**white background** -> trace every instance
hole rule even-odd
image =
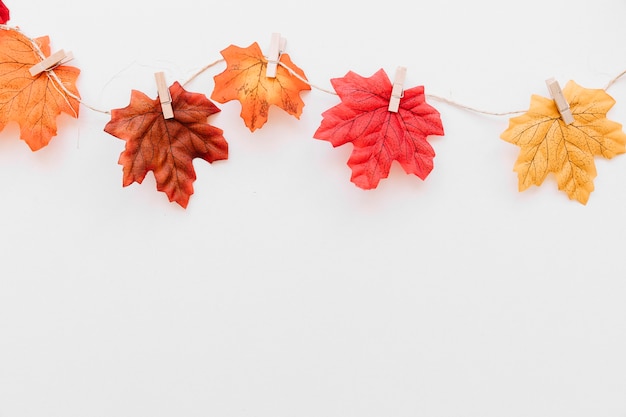
[[[116,163],[125,143],[102,131],[109,117],[82,107],[79,119],[59,117],[59,135],[44,149],[32,153],[11,124],[0,135],[0,417],[135,417],[140,416],[395,417],[625,417],[626,411],[626,268],[624,258],[626,226],[626,155],[597,162],[596,188],[585,207],[558,190],[553,179],[520,194],[513,166],[520,149],[498,138],[508,125],[508,118],[474,113],[431,100],[441,114],[446,135],[429,139],[436,151],[435,168],[425,182],[395,166],[375,190],[364,191],[351,184],[347,162],[352,145],[336,148],[313,137],[323,111],[339,103],[335,96],[314,89],[302,94],[305,105],[301,120],[273,107],[267,124],[252,134],[242,123],[238,101],[217,105],[222,111],[208,121],[223,130],[230,147],[229,159],[211,164],[196,159],[195,192],[186,211],[157,191],[151,172],[142,183],[122,188],[122,168]],[[273,31],[287,37],[287,52],[313,83],[326,88],[349,70],[368,77],[381,67],[392,77],[398,64],[408,67],[406,86],[425,85],[426,92],[492,112],[527,110],[532,94],[548,96],[544,80],[554,76],[563,86],[570,78],[586,88],[602,88],[626,67],[626,2],[614,0],[525,1],[341,2],[145,0],[58,2],[46,0],[7,0],[14,24],[31,37],[50,35],[52,49],[72,50],[81,73],[77,86],[86,104],[107,110],[127,106],[133,88],[155,97],[154,71],[165,71],[169,83],[184,81],[231,44],[244,47],[256,41],[266,50]],[[626,82],[623,78],[608,91],[618,101],[607,117],[626,123]],[[214,77],[226,67],[222,63],[199,77],[187,89],[211,96]]]

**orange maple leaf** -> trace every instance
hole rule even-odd
[[[104,128],[106,132],[126,141],[125,150],[121,153],[118,163],[123,166],[123,186],[127,186],[134,182],[141,183],[148,171],[153,171],[156,181],[158,190],[166,193],[170,201],[174,201],[186,209],[190,196],[194,193],[193,186],[196,176],[192,162],[193,158],[201,158],[210,163],[219,160],[228,159],[228,145],[222,134],[222,130],[206,123],[208,116],[221,111],[203,94],[187,92],[177,81],[169,88],[175,118],[169,119],[164,118],[159,98],[153,99],[136,90],[131,91],[131,103],[125,108],[112,110],[111,119]]]
[[[529,111],[523,115],[510,119],[509,127],[501,134],[501,139],[520,146],[521,150],[514,169],[518,174],[519,190],[523,191],[533,185],[540,186],[549,173],[555,173],[559,190],[565,191],[569,197],[585,205],[594,187],[593,180],[597,174],[593,156],[602,156],[608,159],[625,152],[626,136],[622,130],[622,125],[606,119],[606,114],[616,101],[603,90],[597,89],[586,89],[569,80],[563,92],[575,121],[568,125],[563,121],[554,100],[536,95],[532,95]]]
[[[34,152],[47,145],[57,133],[56,117],[63,113],[69,114],[71,117],[78,118],[79,110],[79,94],[75,85],[80,69],[70,66],[60,65],[52,70],[43,72],[33,77],[28,70],[50,54],[49,37],[43,37],[32,40],[13,28],[3,27],[0,31],[0,131],[10,122],[17,122],[20,127],[20,136]],[[70,92],[73,96],[69,95],[66,91]]]
[[[215,86],[211,98],[221,103],[225,103],[231,100],[240,100],[242,107],[241,116],[248,128],[252,131],[263,126],[268,118],[268,112],[271,105],[276,105],[297,118],[301,115],[304,103],[298,94],[302,91],[312,89],[309,85],[290,73],[285,67],[278,66],[275,78],[266,78],[266,70],[268,62],[257,43],[253,44],[246,48],[242,48],[232,45],[220,52],[227,63],[227,69],[214,77]],[[306,80],[304,72],[292,63],[288,54],[282,53],[279,61],[291,69],[303,79]]]

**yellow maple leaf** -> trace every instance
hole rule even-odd
[[[615,103],[614,99],[601,89],[586,89],[570,80],[562,91],[570,106],[574,119],[573,124],[567,125],[562,119],[554,100],[536,95],[532,96],[529,110],[525,114],[510,119],[509,126],[499,137],[520,147],[520,153],[513,170],[518,173],[519,191],[524,191],[532,185],[541,185],[549,173],[553,173],[556,177],[559,190],[565,191],[570,198],[585,204],[594,188],[593,180],[597,174],[593,156],[602,156],[608,159],[625,152],[626,136],[622,130],[622,124],[606,119],[606,113]]]

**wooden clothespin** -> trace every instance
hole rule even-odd
[[[170,119],[174,118],[174,114],[172,106],[172,101],[170,93],[166,83],[165,76],[163,72],[158,72],[154,74],[156,80],[159,99],[164,117],[166,119]]]
[[[63,50],[59,50],[53,54],[33,66],[29,70],[30,74],[34,77],[43,72],[52,69],[57,66],[61,65],[73,59],[73,54],[70,52],[67,53]]]
[[[399,108],[400,101],[403,96],[405,77],[406,79],[406,67],[398,66],[396,71],[391,95],[388,108],[388,111],[393,112],[397,112]]]
[[[268,62],[266,72],[266,78],[275,78],[276,76],[277,68],[280,56],[286,49],[286,39],[281,36],[280,33],[273,33],[271,39],[268,57]]]
[[[553,78],[549,78],[551,79],[545,80],[552,99],[554,100],[560,113],[562,118],[566,125],[572,124],[574,120],[572,113],[571,113],[569,105],[565,98],[558,82]]]

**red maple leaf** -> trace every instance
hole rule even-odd
[[[9,10],[5,4],[0,0],[0,24],[6,24],[10,19],[10,14]]]
[[[134,182],[141,183],[148,171],[153,171],[156,181],[158,190],[166,193],[170,201],[174,201],[186,209],[190,197],[193,193],[193,183],[197,177],[191,161],[195,158],[201,158],[210,163],[217,160],[228,159],[228,145],[222,134],[222,130],[206,123],[208,116],[221,111],[203,94],[186,92],[177,81],[169,88],[175,117],[171,119],[164,118],[159,98],[152,99],[141,92],[132,90],[130,104],[125,108],[111,110],[111,121],[103,128],[106,132],[126,141],[125,150],[121,153],[118,163],[123,166],[123,186],[127,186]]]
[[[354,147],[348,163],[352,171],[351,181],[361,188],[366,189],[376,188],[380,180],[388,176],[392,161],[397,160],[406,172],[424,179],[432,171],[435,152],[426,139],[428,135],[443,135],[443,128],[438,111],[425,102],[424,87],[420,86],[405,90],[397,113],[388,111],[389,103],[392,91],[392,85],[386,73],[381,69],[371,77],[365,78],[351,71],[347,73],[345,77],[332,79],[331,82],[342,102],[323,113],[323,119],[320,126],[314,134],[314,138],[330,141],[335,148],[351,141]]]

